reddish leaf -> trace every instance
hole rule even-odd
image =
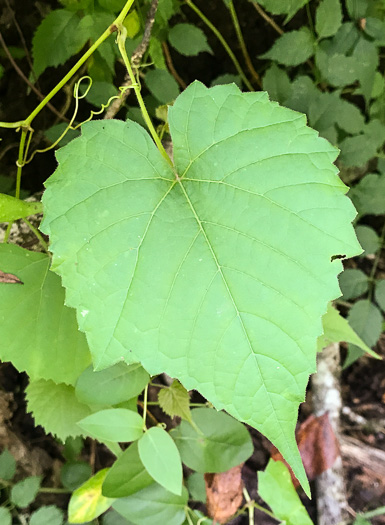
[[[309,480],[313,480],[323,472],[330,468],[340,454],[339,445],[338,441],[329,420],[328,414],[326,412],[323,416],[316,417],[312,415],[303,422],[296,433],[296,439],[304,466]],[[298,487],[299,485],[290,468],[281,455],[274,447],[271,457],[276,461],[283,461],[289,468],[294,486]]]
[[[206,485],[207,503],[206,502],[208,515],[213,519],[214,523],[224,524],[232,517],[242,504],[243,496],[243,484],[241,476],[241,471],[243,463],[223,473],[206,473],[204,476]]]
[[[0,282],[4,283],[13,284],[24,284],[18,277],[10,273],[6,273],[0,270]]]

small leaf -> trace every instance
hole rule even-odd
[[[138,442],[133,442],[116,461],[109,470],[103,483],[102,492],[104,496],[119,498],[129,496],[152,484],[154,480],[149,474],[145,468],[139,456],[138,447]]]
[[[90,521],[98,517],[108,509],[114,501],[114,499],[104,497],[102,494],[102,484],[107,474],[108,469],[101,470],[80,487],[73,492],[70,499],[68,509],[68,519],[70,523],[78,524]]]
[[[138,450],[140,458],[144,466],[153,479],[167,490],[178,495],[182,495],[182,466],[179,451],[170,435],[162,428],[157,427],[152,427],[146,431],[138,443]]]
[[[368,291],[369,285],[368,281],[368,277],[361,269],[347,269],[342,272],[339,277],[339,282],[343,296],[343,299],[347,301],[351,299],[354,299],[364,294]]]
[[[172,418],[176,416],[191,422],[191,415],[189,406],[190,400],[188,391],[176,380],[174,380],[170,387],[160,389],[158,396],[158,402],[163,411]]]
[[[120,498],[113,503],[113,508],[128,520],[136,525],[153,525],[157,523],[171,525],[180,525],[184,522],[185,516],[185,507],[188,502],[188,493],[184,486],[182,490],[182,495],[176,495],[168,491],[158,484],[154,483],[152,485],[130,496],[124,498]]]
[[[385,279],[381,279],[383,280],[377,281],[375,289],[375,298],[377,302],[381,309],[385,312]]]
[[[358,300],[350,310],[348,316],[349,323],[366,344],[371,347],[374,346],[379,338],[382,331],[382,316],[380,310],[372,303],[368,300]],[[348,354],[344,363],[344,369],[351,364],[363,354],[363,351],[353,345],[349,345],[348,350]]]
[[[309,108],[312,102],[312,101],[316,100],[321,93],[316,87],[312,79],[308,76],[302,75],[298,75],[295,79],[291,85],[291,96],[285,101],[285,105],[291,109],[305,113],[308,113]]]
[[[137,12],[136,9],[131,9],[130,11],[124,20],[123,24],[127,31],[127,36],[131,39],[132,39],[137,35],[140,30],[141,26],[140,20]]]
[[[97,405],[114,405],[133,398],[142,392],[150,379],[149,375],[140,364],[136,364],[128,365],[124,363],[119,363],[101,371],[94,371],[92,365],[83,371],[76,384],[76,396],[82,403]]]
[[[78,462],[74,463],[65,463],[62,467],[60,473],[60,479],[63,486],[71,491],[73,491],[83,484],[87,480],[91,477],[92,471],[90,464],[86,462]]]
[[[172,75],[166,70],[158,69],[154,69],[147,72],[145,77],[145,81],[148,88],[153,95],[160,103],[165,104],[172,102],[179,94],[179,87],[176,81]]]
[[[78,329],[74,310],[64,305],[64,290],[59,277],[49,270],[51,258],[44,254],[27,251],[15,245],[1,243],[0,248],[1,267],[3,271],[17,276],[25,285],[15,286],[1,285],[0,320],[0,358],[4,361],[11,361],[19,371],[26,371],[32,380],[43,378],[47,380],[51,379],[58,383],[74,383],[80,373],[90,362],[90,356],[85,336]]]
[[[19,507],[24,508],[34,501],[40,487],[41,481],[41,476],[32,476],[26,478],[19,482],[14,485],[11,490],[10,498],[13,504]]]
[[[369,173],[364,176],[359,183],[350,190],[349,195],[353,202],[359,215],[362,216],[367,214],[376,215],[381,215],[385,213],[385,174],[380,175],[373,173]]]
[[[88,415],[91,411],[88,406],[79,402],[76,397],[74,387],[63,384],[57,384],[52,381],[39,380],[37,381],[31,381],[26,390],[26,395],[28,411],[31,412],[35,420],[35,424],[43,426],[46,433],[51,433],[56,436],[64,442],[70,436],[74,437],[83,434],[82,430],[77,425],[78,420]],[[51,402],[54,398],[55,402]]]
[[[353,19],[357,19],[364,18],[366,15],[368,8],[369,4],[367,0],[346,0],[346,6],[349,16]]]
[[[281,462],[270,459],[270,460],[264,472],[258,472],[258,492],[261,497],[271,508],[276,518],[286,523],[286,525],[313,525],[313,524],[293,485],[289,471],[285,465]]]
[[[354,83],[357,79],[357,61],[355,57],[345,55],[341,53],[327,53],[328,47],[322,41],[316,51],[315,58],[316,64],[320,71],[323,78],[334,87],[343,87]]]
[[[357,238],[360,244],[364,250],[364,253],[360,256],[366,256],[371,254],[375,254],[379,249],[381,245],[380,239],[375,230],[368,226],[364,225],[360,225],[356,227],[356,232]]]
[[[335,308],[330,305],[329,304],[327,313],[322,317],[324,334],[318,338],[318,350],[320,351],[331,343],[344,341],[345,342],[351,343],[357,346],[362,350],[375,358],[380,359],[380,357],[364,343],[364,342],[356,333],[345,318],[343,318]]]
[[[242,424],[223,412],[218,412],[214,409],[204,408],[199,408],[191,411],[194,426],[184,420],[176,429],[170,431],[181,454],[182,461],[190,468],[201,473],[210,472],[214,473],[227,471],[245,461],[251,456],[253,449],[250,436],[246,428]]]
[[[102,410],[92,414],[85,418],[78,421],[78,426],[94,438],[101,441],[124,442],[129,442],[140,438],[143,433],[143,422],[142,418],[138,413],[122,408],[114,408],[110,409]]]
[[[288,66],[296,66],[304,62],[314,54],[314,45],[313,38],[308,28],[304,27],[297,31],[292,31],[285,33],[276,39],[271,49],[259,58],[261,58],[274,60],[281,64]]]
[[[374,84],[376,71],[379,63],[378,51],[375,43],[371,42],[364,38],[361,37],[354,50],[353,56],[356,60],[357,66],[356,65],[357,79],[359,80],[364,97],[367,104],[370,100]]]
[[[48,66],[57,66],[64,63],[72,56],[79,52],[86,42],[88,38],[86,34],[80,30],[80,26],[81,20],[77,12],[62,9],[51,11],[48,15],[42,22],[37,29],[32,42],[32,51],[34,62],[34,72],[38,77]]]
[[[243,496],[243,485],[241,471],[243,465],[239,465],[223,473],[205,473],[204,477],[206,485],[207,500],[206,504],[208,515],[213,519],[214,523],[225,524],[234,515],[242,504]]]
[[[0,455],[0,478],[7,481],[12,479],[16,472],[16,463],[15,459],[8,449],[4,449],[4,450]]]
[[[261,0],[259,3],[269,11],[273,14],[287,14],[287,18],[285,20],[285,24],[295,15],[297,11],[309,2],[309,0]]]
[[[12,516],[9,510],[4,507],[0,507],[0,523],[3,525],[12,525]]]
[[[55,506],[52,505],[40,507],[37,511],[33,512],[30,518],[29,525],[62,525],[64,519],[62,510]]]
[[[0,194],[0,222],[11,222],[35,214],[42,213],[43,209],[43,206],[41,202],[27,202],[5,194]]]
[[[315,24],[317,35],[318,33],[319,38],[326,38],[334,35],[337,31],[341,25],[342,21],[342,11],[341,7],[340,0],[322,0],[317,8],[316,13],[316,20]]]
[[[224,75],[220,75],[213,80],[211,82],[210,86],[212,87],[218,85],[224,85],[233,83],[237,85],[240,89],[242,85],[242,81],[239,75],[229,74],[222,74]]]
[[[180,54],[187,56],[195,56],[202,52],[207,52],[212,53],[212,50],[207,41],[206,36],[202,30],[196,26],[191,24],[182,23],[174,25],[170,30],[168,37],[170,43]]]
[[[286,99],[290,97],[292,90],[290,79],[286,72],[282,69],[278,67],[275,63],[272,63],[270,67],[266,72],[263,78],[263,89],[268,92],[271,100],[276,100],[277,102],[284,103]]]

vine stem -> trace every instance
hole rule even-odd
[[[238,40],[245,62],[248,69],[258,86],[262,86],[261,80],[259,75],[254,68],[249,54],[246,45],[242,32],[237,14],[234,5],[233,0],[231,0],[229,4],[229,9]]]
[[[252,501],[248,492],[246,488],[243,489],[243,494],[247,503],[247,507],[249,515],[249,525],[254,525],[254,505],[253,507],[254,502]]]
[[[233,52],[225,39],[218,29],[214,25],[200,10],[191,0],[186,0],[186,4],[194,11],[205,24],[215,35],[218,39],[224,48],[228,55],[232,61],[236,69],[247,88],[251,91],[255,91],[253,87],[247,78],[243,70]]]
[[[134,90],[142,115],[154,141],[160,152],[170,165],[173,166],[173,164],[166,152],[156,131],[149,115],[143,99],[141,93],[140,85],[135,76],[126,52],[125,43],[127,32],[126,28],[121,23],[118,27],[118,35],[117,39],[118,47],[131,81],[131,86]]]

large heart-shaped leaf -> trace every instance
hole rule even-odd
[[[322,332],[321,318],[329,301],[340,295],[337,279],[343,265],[334,255],[352,256],[361,251],[350,222],[356,214],[332,163],[338,151],[307,126],[305,116],[269,101],[266,93],[241,93],[234,84],[207,89],[197,81],[181,94],[168,114],[174,148],[175,168],[171,168],[143,129],[132,122],[104,121],[85,124],[82,136],[58,152],[59,168],[46,184],[44,229],[51,237],[55,271],[61,275],[67,291],[67,303],[77,308],[80,329],[86,332],[96,368],[107,367],[122,358],[128,362],[139,360],[151,375],[165,372],[181,381],[187,389],[197,389],[217,407],[261,430],[281,451],[302,483],[307,483],[294,438],[298,406],[303,399],[309,374],[315,370],[316,340]]]

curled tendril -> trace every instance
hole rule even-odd
[[[56,141],[46,148],[42,149],[38,149],[33,152],[28,159],[25,158],[19,167],[22,167],[31,162],[37,153],[43,153],[55,148],[67,133],[70,130],[76,130],[84,124],[90,121],[95,115],[99,115],[103,113],[115,99],[122,99],[124,93],[132,88],[132,85],[126,86],[120,86],[119,89],[120,93],[109,98],[106,104],[101,104],[101,110],[91,110],[90,115],[87,119],[78,124],[73,126],[79,107],[79,101],[87,96],[92,86],[92,78],[88,76],[82,76],[75,84],[73,94],[75,101],[75,108],[71,119],[66,128]],[[80,86],[83,81],[87,81],[88,84],[83,93],[80,93]],[[27,152],[32,137],[32,133],[30,133],[26,150]]]

